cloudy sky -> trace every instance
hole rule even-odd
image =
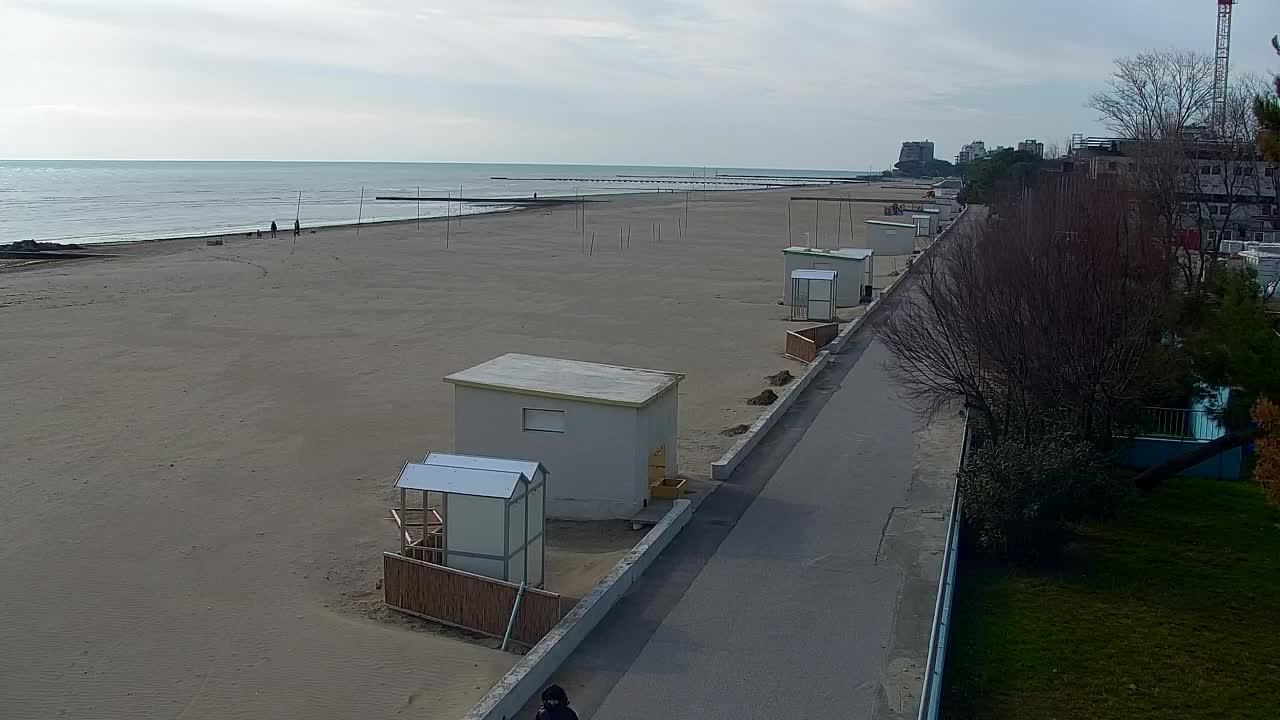
[[[254,159],[560,162],[858,169],[890,166],[903,139],[931,138],[948,159],[968,139],[1008,145],[1028,136],[1060,143],[1073,132],[1100,132],[1084,101],[1106,78],[1112,57],[1150,48],[1179,47],[1212,51],[1215,5],[1208,0],[548,0],[0,0],[0,158]],[[1280,1],[1244,0],[1235,11],[1233,70],[1280,70],[1267,40],[1280,30]]]

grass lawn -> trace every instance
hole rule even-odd
[[[1063,560],[1051,568],[1021,569],[986,566],[971,551],[960,567],[944,682],[944,717],[1041,720],[1068,719],[1280,718],[1280,512],[1268,505],[1253,483],[1177,478],[1155,491],[1139,494],[1117,518],[1084,529]]]

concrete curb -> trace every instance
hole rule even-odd
[[[782,392],[777,401],[766,410],[740,439],[717,460],[711,464],[711,476],[713,480],[725,480],[758,444],[763,437],[792,405],[803,390],[826,365],[832,354],[838,354],[858,330],[869,322],[878,309],[907,276],[913,266],[914,261],[887,286],[879,297],[868,306],[862,316],[855,319],[823,350],[819,352],[815,359],[800,377]],[[968,211],[967,205],[956,218],[921,255],[931,252],[963,218]]]
[[[831,352],[825,349],[819,352],[802,375],[784,389],[776,401],[756,419],[750,428],[722,457],[711,464],[711,476],[713,480],[725,480],[754,448],[779,419],[791,406],[802,392],[829,360]]]
[[[692,514],[692,503],[688,500],[679,499],[658,524],[653,527],[638,544],[613,567],[578,604],[464,715],[463,720],[511,720],[532,697],[540,691],[553,674],[688,522]]]

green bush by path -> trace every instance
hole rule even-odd
[[[1179,478],[1135,500],[1114,520],[1083,528],[1060,561],[1045,569],[986,565],[971,552],[962,558],[944,681],[944,717],[1040,720],[1076,718],[1130,720],[1280,717],[1280,511],[1268,506],[1253,483]]]

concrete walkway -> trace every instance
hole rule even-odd
[[[941,418],[928,425],[909,408],[882,368],[889,354],[865,329],[849,343],[733,477],[702,503],[690,525],[554,678],[567,688],[581,717],[602,720],[649,720],[653,718],[894,718],[915,716],[940,565],[945,521],[963,429],[958,417]]]

